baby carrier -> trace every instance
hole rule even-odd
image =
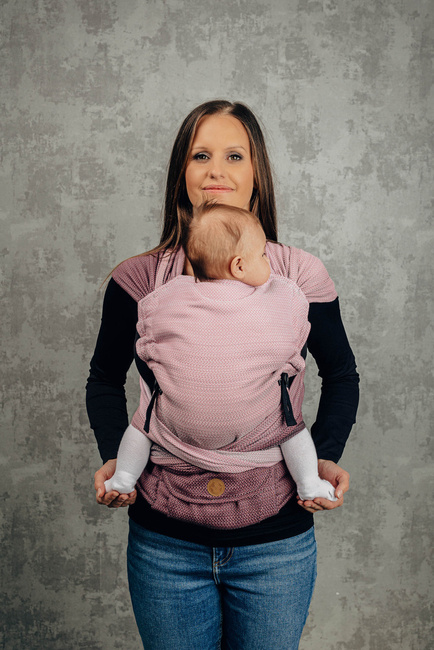
[[[136,353],[154,373],[155,381],[152,392],[141,377],[141,401],[131,423],[153,441],[150,471],[144,470],[138,487],[152,507],[172,517],[216,528],[234,528],[255,523],[278,512],[294,493],[295,487],[283,461],[279,445],[304,428],[301,410],[304,391],[304,364],[303,351],[309,331],[308,302],[295,282],[285,277],[272,274],[268,282],[257,288],[236,281],[226,280],[199,283],[189,276],[177,276],[164,284],[165,260],[164,256],[157,270],[155,289],[138,303],[138,315]]]

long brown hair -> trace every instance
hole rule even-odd
[[[149,251],[133,256],[133,258],[156,253],[169,249],[174,249],[181,245],[185,226],[192,218],[192,205],[188,197],[185,181],[185,172],[193,142],[199,123],[205,116],[218,114],[231,115],[240,121],[245,128],[249,138],[254,175],[254,188],[250,202],[249,210],[258,217],[268,240],[277,241],[277,225],[274,188],[270,164],[262,131],[258,122],[252,111],[246,105],[237,102],[233,103],[225,100],[214,100],[201,104],[191,111],[182,124],[175,139],[170,159],[166,185],[163,229],[159,245]],[[120,264],[118,264],[105,279],[101,286],[103,286],[112,273]]]
[[[218,114],[231,115],[240,121],[246,129],[250,143],[255,185],[250,202],[250,211],[256,214],[262,225],[267,238],[277,242],[277,225],[274,190],[271,169],[262,131],[256,118],[251,110],[242,103],[234,103],[224,100],[214,100],[202,104],[191,111],[182,124],[176,137],[171,154],[167,179],[165,198],[164,223],[160,243],[152,252],[156,252],[165,249],[179,247],[184,227],[192,217],[192,206],[187,194],[185,179],[185,172],[194,138],[200,121],[206,116]]]

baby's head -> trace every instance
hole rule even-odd
[[[258,218],[251,212],[237,207],[210,202],[206,202],[194,211],[192,220],[187,228],[183,244],[186,255],[190,262],[197,280],[233,279],[241,281],[252,286],[258,286],[264,284],[270,276],[270,265],[265,253],[266,237]]]

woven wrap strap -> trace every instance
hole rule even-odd
[[[165,426],[152,412],[150,422],[150,431],[147,435],[155,443],[151,450],[151,460],[161,465],[175,465],[183,462],[206,470],[215,472],[238,473],[260,467],[270,467],[281,461],[283,457],[279,446],[270,448],[265,450],[240,452],[220,450],[204,449],[190,445],[182,441]]]

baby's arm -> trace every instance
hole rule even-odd
[[[152,443],[148,437],[142,432],[129,424],[124,434],[120,444],[118,453],[115,473],[111,479],[104,482],[106,492],[114,490],[122,494],[128,494],[134,490],[136,483],[147,463],[149,458]]]
[[[306,428],[282,444],[281,449],[285,462],[291,475],[296,483],[299,497],[302,501],[311,500],[318,497],[322,497],[333,501],[337,500],[334,487],[327,481],[320,478],[318,474],[318,460],[315,447],[309,431]]]

